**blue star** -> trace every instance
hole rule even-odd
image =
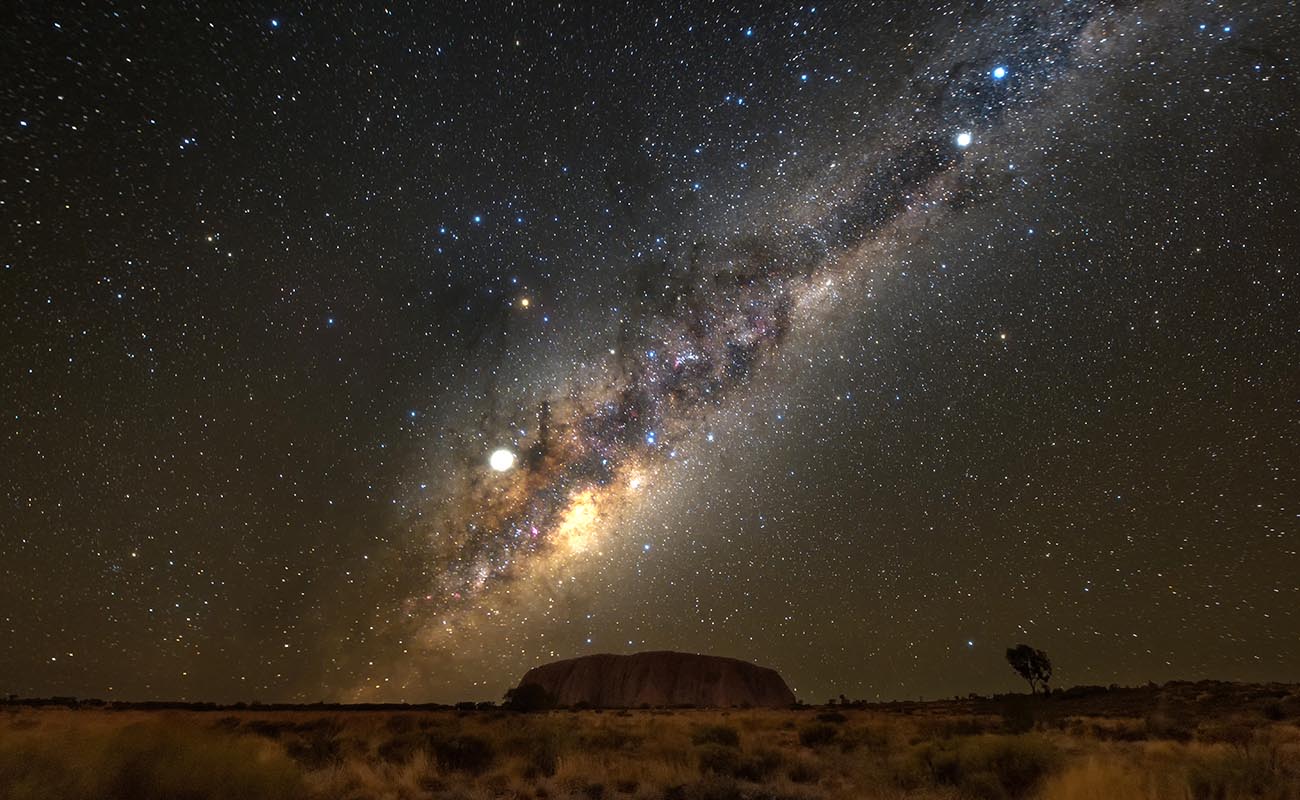
[[[994,68],[991,73],[994,80],[1001,80],[1007,76],[1007,69],[1003,66],[998,65]]]
[[[751,26],[744,29],[744,35],[748,38],[752,38],[754,35],[754,30]]]
[[[270,27],[274,28],[278,28],[280,24],[279,20],[274,18],[270,20]]]
[[[474,215],[472,218],[473,223],[477,224],[481,224],[482,220],[481,215]]]

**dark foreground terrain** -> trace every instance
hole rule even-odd
[[[280,707],[215,708],[11,703],[0,707],[0,798],[382,798],[679,798],[683,800],[750,798],[1050,798],[1054,800],[1300,798],[1300,686],[1202,682],[1129,689],[1075,689],[1036,699],[1021,697],[767,710],[644,709],[631,711],[557,710],[529,713],[428,708]]]

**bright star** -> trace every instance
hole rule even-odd
[[[512,468],[515,462],[515,454],[511,451],[504,448],[500,448],[491,453],[489,459],[489,465],[493,471],[504,472]]]
[[[1005,67],[1001,66],[996,66],[992,71],[992,77],[996,80],[1000,80],[1006,77],[1007,71]]]
[[[958,147],[963,149],[969,146],[973,142],[972,133],[965,131],[956,134],[955,142]]]

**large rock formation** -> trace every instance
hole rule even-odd
[[[626,655],[600,654],[549,663],[529,670],[519,685],[539,684],[562,706],[585,704],[593,707],[692,706],[722,707],[743,706],[787,707],[795,702],[794,696],[777,671],[735,659],[669,651],[659,651]]]

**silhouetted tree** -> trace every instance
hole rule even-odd
[[[556,699],[541,684],[522,684],[521,686],[509,690],[504,694],[505,706],[511,709],[521,711],[535,711],[553,708],[556,704]]]
[[[1045,651],[1039,650],[1023,643],[1013,648],[1008,648],[1006,652],[1006,659],[1013,669],[1024,679],[1029,683],[1032,693],[1036,694],[1040,686],[1046,693],[1052,674],[1052,665],[1049,657]]]

